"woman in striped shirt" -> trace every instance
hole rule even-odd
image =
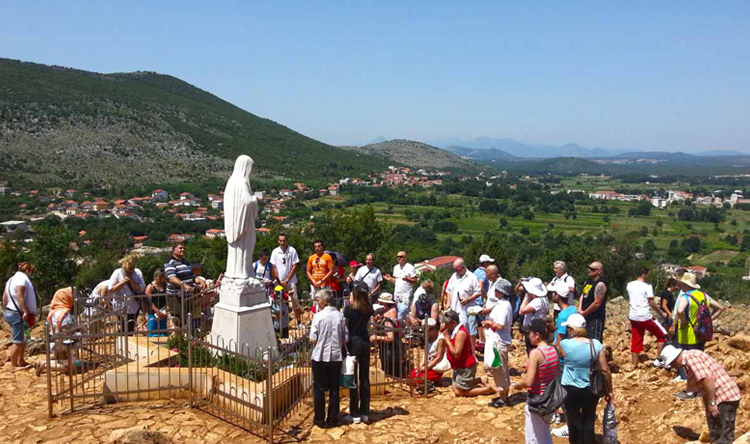
[[[543,394],[548,384],[558,376],[558,356],[554,347],[547,344],[547,340],[550,330],[546,319],[538,318],[533,320],[529,326],[529,339],[532,345],[536,347],[530,352],[527,371],[522,382],[516,385],[516,389],[527,389],[528,399],[532,399]],[[551,415],[543,417],[538,414],[529,412],[527,404],[525,411],[525,439],[526,444],[552,444],[552,439],[550,431],[550,425]]]

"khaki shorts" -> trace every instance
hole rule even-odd
[[[288,289],[287,290],[287,294],[294,310],[300,309],[300,307],[299,298],[298,298],[296,285],[292,285],[290,284]]]

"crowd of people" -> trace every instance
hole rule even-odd
[[[455,260],[451,277],[443,284],[440,296],[433,281],[421,279],[404,251],[397,252],[392,273],[382,273],[375,264],[375,254],[366,254],[364,265],[324,249],[323,242],[318,240],[304,266],[313,305],[309,333],[313,346],[311,361],[313,379],[314,425],[333,428],[339,424],[341,364],[347,359],[353,366],[354,386],[350,388],[350,407],[345,422],[369,422],[371,354],[376,353],[384,373],[417,386],[426,380],[426,390],[449,384],[456,397],[488,396],[488,407],[501,408],[511,405],[512,391],[525,392],[525,434],[527,443],[552,443],[552,435],[568,438],[571,443],[595,443],[596,408],[602,398],[613,404],[615,399],[605,338],[609,286],[602,263],[595,260],[588,265],[588,278],[579,286],[562,260],[552,263],[550,280],[528,275],[514,285],[503,277],[493,258],[483,253],[478,259],[479,267],[471,272],[462,258]],[[736,383],[714,358],[704,352],[706,342],[711,340],[711,323],[723,314],[723,306],[700,289],[696,276],[682,269],[667,281],[657,303],[647,269],[643,267],[625,289],[630,303],[631,358],[634,368],[647,360],[643,354],[646,331],[655,337],[657,345],[653,366],[677,370],[675,382],[686,381],[685,389],[674,395],[680,399],[703,398],[712,443],[732,443],[740,393]],[[202,278],[185,258],[184,244],[176,243],[170,258],[147,285],[134,257],[124,257],[112,275],[93,289],[86,311],[93,317],[107,309],[120,309],[123,331],[134,331],[141,311],[146,313],[148,334],[165,334],[168,320],[179,324],[184,295],[202,294],[214,284]],[[297,275],[300,258],[283,233],[274,251],[262,250],[252,269],[268,290],[275,327],[282,338],[288,337],[291,309],[298,324],[306,323],[308,314],[301,307]],[[30,366],[24,359],[25,331],[34,322],[36,299],[32,282],[34,266],[22,262],[3,290],[4,316],[11,329],[12,344],[7,365],[14,371]],[[73,324],[73,289],[64,287],[54,295],[47,320],[54,333]],[[527,358],[522,378],[512,385],[509,358],[515,328],[523,338]],[[549,386],[562,385],[566,394],[558,409],[543,416],[529,405],[548,396]],[[411,330],[421,331],[425,336],[422,358],[412,363],[405,352]],[[48,370],[46,363],[37,365],[37,373],[47,370],[65,371],[68,361],[53,360]],[[477,374],[481,363],[486,375]],[[450,371],[450,383],[442,377]]]

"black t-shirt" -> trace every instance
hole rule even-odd
[[[369,344],[369,339],[368,326],[372,313],[364,313],[352,307],[346,307],[344,311],[344,318],[346,319],[350,342],[354,342],[355,337],[359,341]]]
[[[586,321],[599,320],[603,323],[606,318],[606,306],[609,289],[607,282],[600,278],[601,279],[593,280],[589,279],[585,281],[581,294],[583,299],[582,304],[582,309],[585,310],[595,301],[595,290],[596,286],[600,281],[606,285],[606,292],[602,303],[597,310],[589,314],[586,318]]]
[[[670,311],[670,312],[674,311],[674,296],[670,290],[666,289],[664,290],[663,290],[660,296],[662,301],[666,301],[667,307]],[[661,305],[663,306],[663,302]]]

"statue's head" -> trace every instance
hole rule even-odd
[[[239,177],[247,179],[251,173],[253,164],[253,160],[250,156],[244,155],[240,155],[236,160],[233,172],[231,177]]]

